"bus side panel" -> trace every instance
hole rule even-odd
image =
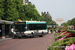
[[[31,35],[35,33],[34,32],[33,30],[28,30],[30,31],[26,31],[23,33],[27,36],[33,36]]]
[[[47,34],[48,31],[46,30],[39,30],[39,33]]]

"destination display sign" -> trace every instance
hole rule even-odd
[[[16,22],[13,24],[25,24],[25,22]]]

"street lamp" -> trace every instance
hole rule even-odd
[[[53,29],[55,24],[52,20],[52,32],[53,34]]]

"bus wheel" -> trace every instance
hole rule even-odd
[[[43,37],[43,33],[42,31],[42,35],[38,36],[40,37]]]
[[[21,37],[17,37],[20,39],[21,39]]]
[[[34,36],[33,32],[31,35],[31,38],[35,37]]]
[[[14,36],[11,38],[15,39],[17,37]]]
[[[15,37],[12,38],[15,39]]]

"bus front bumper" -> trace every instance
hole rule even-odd
[[[14,37],[25,37],[27,36],[23,33],[19,33],[21,34],[14,34]]]

